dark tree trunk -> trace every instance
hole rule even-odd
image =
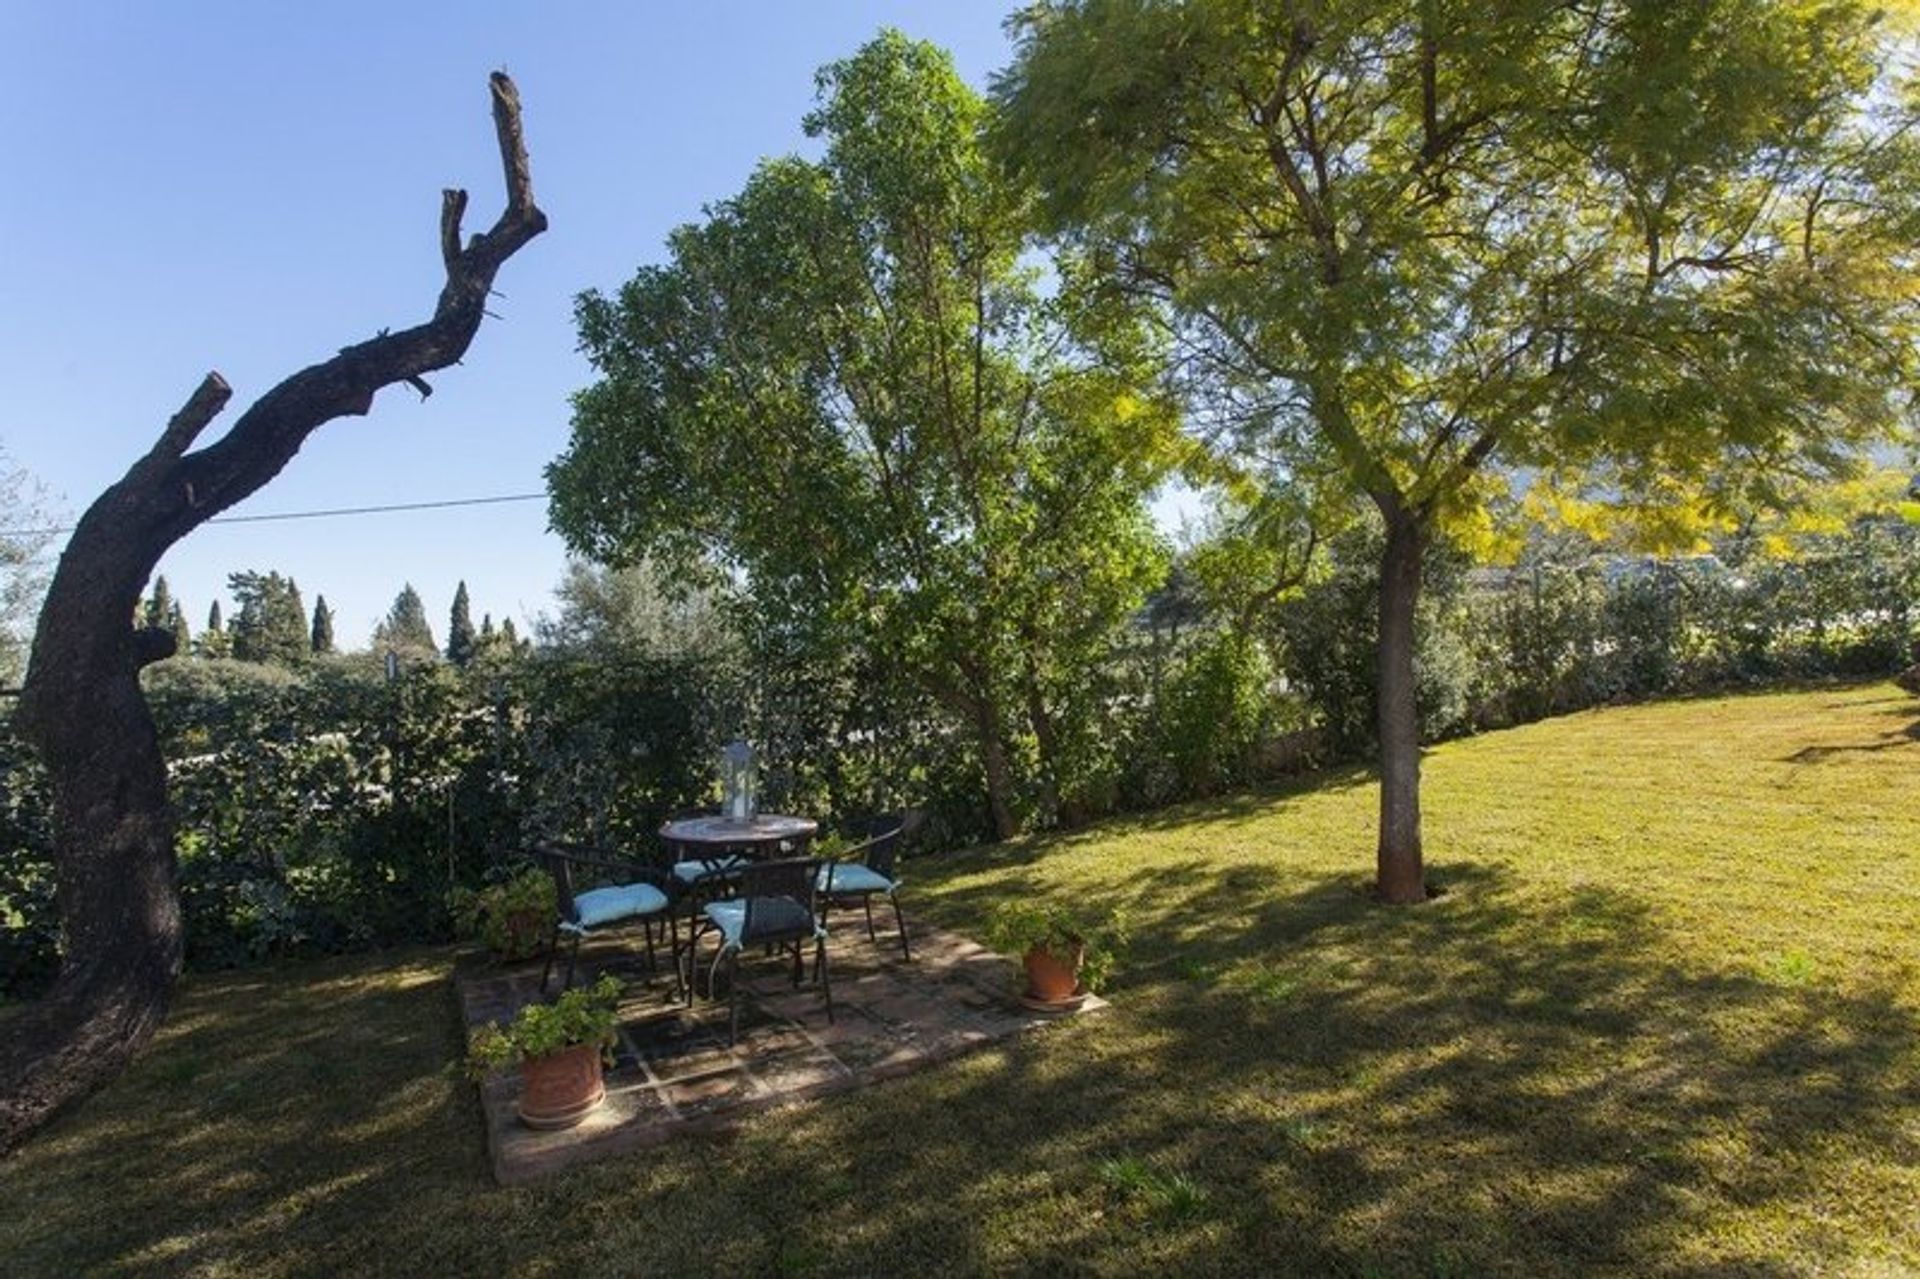
[[[1015,808],[1012,772],[996,702],[989,695],[976,699],[975,716],[991,819],[996,839],[1004,841],[1018,836],[1022,830]]]
[[[493,111],[507,187],[507,207],[491,229],[460,243],[466,192],[444,191],[440,227],[446,279],[432,318],[419,325],[357,344],[284,380],[249,408],[222,439],[194,452],[187,451],[231,395],[219,375],[210,373],[149,452],[87,509],[62,554],[38,623],[17,720],[46,767],[54,795],[55,857],[63,940],[63,966],[47,998],[7,1019],[0,1047],[0,1152],[9,1151],[55,1115],[114,1077],[163,1021],[184,949],[164,761],[137,675],[143,665],[172,654],[171,634],[128,625],[143,587],[165,550],[199,525],[259,489],[281,470],[315,429],[336,417],[368,413],[376,391],[403,381],[428,394],[423,375],[457,362],[471,343],[500,265],[547,226],[534,202],[515,86],[503,73],[492,78]]]
[[[1425,530],[1420,519],[1392,504],[1387,512],[1387,541],[1381,565],[1378,666],[1378,728],[1380,743],[1381,794],[1376,887],[1381,902],[1405,904],[1426,900],[1419,801],[1420,754],[1415,671],[1415,614],[1420,589]]]

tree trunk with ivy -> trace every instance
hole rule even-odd
[[[172,819],[157,732],[139,683],[140,668],[174,653],[170,631],[129,626],[146,581],[164,553],[188,533],[269,483],[318,427],[339,417],[365,415],[379,390],[402,382],[430,395],[424,375],[459,362],[479,329],[498,269],[548,224],[534,201],[516,87],[503,72],[491,77],[492,108],[505,179],[507,206],[490,230],[461,242],[467,194],[454,188],[444,192],[439,227],[446,279],[431,319],[399,332],[384,332],[290,376],[254,403],[219,441],[188,451],[228,401],[231,390],[217,373],[208,374],[147,453],[88,508],[59,560],[37,627],[16,723],[41,756],[54,796],[54,851],[63,944],[62,967],[47,997],[8,1018],[0,1053],[0,1152],[11,1150],[56,1115],[114,1077],[163,1022],[184,952]]]

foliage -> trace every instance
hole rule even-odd
[[[318,657],[336,653],[333,610],[327,605],[324,595],[316,595],[310,630],[310,651]]]
[[[945,731],[970,737],[997,831],[1009,834],[1029,804],[1057,805],[1087,731],[1080,673],[1104,653],[1159,571],[1161,552],[1140,502],[1172,460],[1172,407],[1155,388],[1156,357],[1145,328],[1109,306],[1073,261],[1055,260],[1048,288],[1027,258],[1023,189],[1006,185],[979,145],[986,109],[941,52],[890,31],[819,75],[820,100],[804,127],[824,148],[817,162],[790,157],[764,162],[742,191],[670,237],[670,262],[644,269],[612,296],[590,291],[577,305],[582,344],[601,378],[577,397],[572,444],[549,472],[556,526],[578,552],[615,563],[647,559],[670,576],[693,579],[719,565],[736,574],[768,647],[827,666],[850,649],[877,679],[937,703]],[[1029,748],[1037,777],[1020,785]]]
[[[557,892],[552,877],[538,867],[529,867],[477,889],[458,885],[449,895],[448,908],[458,934],[482,939],[495,954],[510,961],[538,953],[545,943],[557,912]]]
[[[1164,682],[1155,710],[1156,737],[1150,755],[1170,768],[1173,782],[1162,792],[1170,796],[1205,796],[1246,785],[1255,779],[1259,748],[1273,732],[1276,706],[1272,670],[1265,651],[1253,636],[1221,628],[1199,638]]]
[[[38,993],[52,980],[59,962],[60,923],[51,850],[52,799],[43,772],[29,747],[16,735],[10,723],[0,723],[0,996],[20,996]]]
[[[50,529],[58,523],[43,489],[25,469],[13,465],[9,454],[0,446],[0,527],[8,531],[0,534],[0,686],[16,686],[24,674],[30,638],[30,625],[47,582],[47,556],[56,536]]]
[[[477,644],[477,637],[470,613],[470,601],[465,580],[458,583],[451,607],[446,654],[448,660],[463,667],[474,658]]]
[[[612,1046],[622,983],[610,974],[602,976],[593,986],[568,990],[552,1003],[535,1002],[522,1007],[510,1023],[489,1022],[474,1033],[469,1050],[469,1065],[479,1075],[528,1058],[546,1056],[567,1048],[587,1045]]]
[[[1004,952],[1019,954],[1042,948],[1063,959],[1079,953],[1078,977],[1085,990],[1099,992],[1111,976],[1131,940],[1126,912],[1116,911],[1101,915],[1023,896],[999,903],[985,921],[988,944]]]
[[[228,632],[232,657],[239,661],[293,663],[304,659],[311,651],[307,614],[295,581],[276,572],[245,571],[229,575],[229,590],[238,607]]]
[[[375,650],[390,650],[415,660],[430,659],[438,656],[438,648],[425,612],[423,601],[411,583],[406,583],[396,597],[386,617],[377,623],[374,635]]]

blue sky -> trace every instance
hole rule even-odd
[[[469,228],[490,223],[501,201],[485,74],[504,65],[520,86],[537,195],[553,226],[503,269],[496,309],[462,366],[437,375],[429,402],[402,387],[383,392],[371,416],[324,426],[281,476],[234,515],[540,491],[543,466],[566,445],[570,394],[591,377],[575,346],[570,302],[582,288],[614,286],[659,254],[666,232],[737,189],[759,158],[798,148],[814,70],[891,24],[952,49],[962,73],[978,85],[1009,56],[1001,25],[1011,1],[736,3],[26,6],[0,8],[0,76],[14,105],[4,129],[8,172],[0,225],[0,443],[74,515],[143,451],[207,369],[219,370],[236,389],[224,423],[281,377],[375,331],[424,319],[440,284],[436,218],[443,185],[469,188]],[[335,606],[342,643],[361,645],[405,581],[417,586],[441,637],[456,580],[467,579],[475,611],[527,621],[550,605],[565,557],[540,501],[492,508],[201,528],[160,565],[196,630],[233,569],[280,569]]]

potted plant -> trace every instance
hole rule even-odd
[[[527,867],[511,877],[479,889],[457,888],[449,895],[449,906],[457,930],[464,936],[478,936],[503,960],[522,960],[540,952],[556,919],[557,895],[552,878],[540,868]]]
[[[593,986],[567,991],[554,1003],[535,1003],[522,1008],[509,1024],[489,1023],[477,1030],[470,1045],[469,1067],[477,1077],[515,1062],[519,1063],[523,1090],[516,1109],[522,1121],[535,1129],[563,1129],[579,1124],[604,1098],[603,1059],[612,1042],[622,984],[608,974]]]
[[[1035,1006],[1055,1009],[1075,1007],[1089,993],[1103,988],[1129,938],[1125,920],[1118,912],[1099,919],[1061,906],[1025,900],[1000,904],[989,919],[988,939],[999,950],[1021,954],[1026,975],[1025,1001]]]

